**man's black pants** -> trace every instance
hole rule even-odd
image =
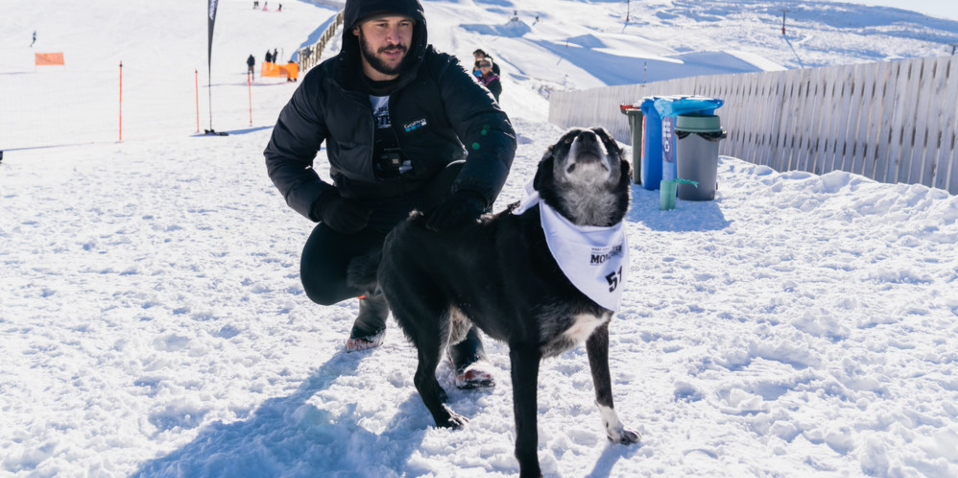
[[[321,223],[316,226],[305,244],[301,260],[300,276],[305,292],[311,300],[322,305],[331,305],[346,299],[357,297],[367,292],[348,286],[346,279],[348,265],[354,258],[362,256],[381,248],[388,233],[414,209],[428,211],[435,207],[448,196],[450,188],[462,167],[463,161],[452,162],[434,179],[418,190],[396,197],[376,199],[358,200],[372,212],[368,226],[356,234],[342,234]]]

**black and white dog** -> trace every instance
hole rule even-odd
[[[627,444],[639,442],[639,434],[623,426],[614,410],[608,359],[609,343],[608,324],[618,303],[603,306],[579,290],[550,250],[540,214],[543,203],[574,227],[601,229],[619,226],[628,208],[630,185],[629,165],[615,141],[603,128],[571,128],[549,149],[539,164],[533,185],[539,200],[524,204],[526,211],[516,214],[517,203],[462,230],[441,233],[426,231],[424,216],[416,214],[396,228],[386,240],[378,270],[378,280],[396,320],[417,349],[419,362],[414,382],[438,427],[460,427],[468,421],[445,405],[446,394],[434,375],[447,346],[460,342],[472,323],[493,338],[509,344],[517,440],[515,451],[523,478],[542,476],[537,456],[537,377],[541,358],[560,354],[585,341],[595,388],[596,401],[610,441]],[[621,285],[622,269],[608,274],[600,273],[601,287],[612,291]],[[605,254],[592,253],[592,263],[603,263],[607,257],[627,253],[627,244],[612,248]]]

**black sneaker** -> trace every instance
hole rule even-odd
[[[448,354],[454,368],[454,381],[457,388],[464,389],[489,388],[495,386],[495,380],[492,371],[492,365],[486,360],[482,343],[477,329],[472,327],[463,341],[448,348]]]
[[[385,335],[386,327],[385,323],[389,313],[388,305],[381,291],[377,289],[375,292],[367,294],[359,299],[359,313],[354,322],[349,338],[346,343],[346,348],[348,352],[367,350],[381,345]]]

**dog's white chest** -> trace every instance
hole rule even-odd
[[[576,344],[582,344],[588,339],[597,328],[609,321],[611,317],[611,313],[607,313],[600,316],[589,314],[580,314],[574,317],[573,325],[563,333],[563,336]]]

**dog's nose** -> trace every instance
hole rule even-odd
[[[592,131],[587,130],[580,133],[577,139],[584,144],[593,144],[597,142],[597,138],[596,134]]]

